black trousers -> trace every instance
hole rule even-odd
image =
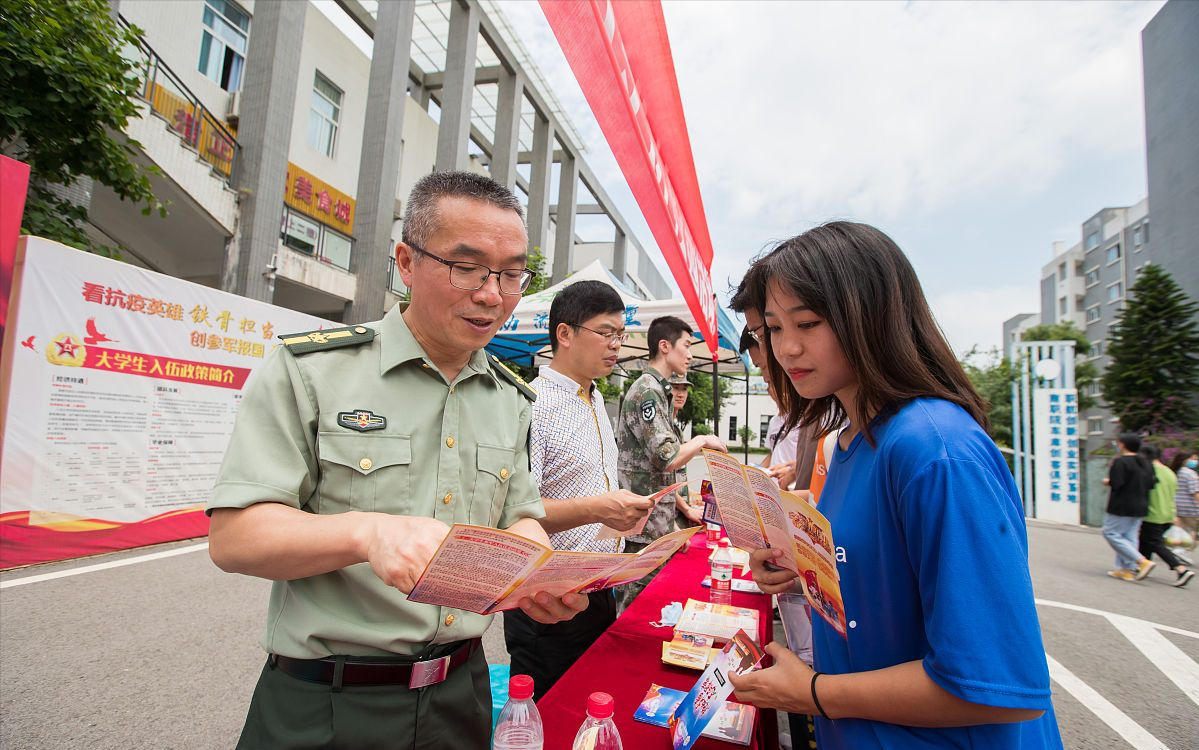
[[[811,750],[817,747],[816,742],[814,723],[811,716],[791,713],[787,713],[792,750]]]
[[[504,627],[505,643],[511,659],[511,675],[526,674],[534,679],[534,699],[538,701],[581,655],[616,620],[616,600],[610,589],[589,594],[589,607],[570,620],[550,625],[538,623],[517,609],[504,612]]]
[[[1152,554],[1157,554],[1172,570],[1183,564],[1173,553],[1165,543],[1163,537],[1164,533],[1171,527],[1172,523],[1156,523],[1142,522],[1139,534],[1139,551],[1148,560]]]

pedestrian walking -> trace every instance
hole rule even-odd
[[[1178,480],[1178,485],[1175,496],[1175,509],[1177,525],[1187,531],[1191,539],[1188,549],[1195,550],[1199,534],[1199,455],[1192,451],[1181,450],[1172,458],[1171,467],[1175,472]]]
[[[1103,525],[1103,536],[1116,553],[1116,568],[1108,571],[1108,575],[1123,581],[1140,581],[1157,565],[1141,553],[1138,546],[1140,525],[1148,510],[1149,493],[1156,481],[1152,465],[1138,453],[1141,446],[1141,437],[1132,433],[1121,433],[1117,439],[1118,455],[1109,467],[1109,476],[1104,480],[1109,487],[1109,497]]]
[[[1142,443],[1139,453],[1151,463],[1157,481],[1149,493],[1148,509],[1139,531],[1139,551],[1148,560],[1155,553],[1175,575],[1174,587],[1186,586],[1195,575],[1170,549],[1164,542],[1164,534],[1173,524],[1175,517],[1175,496],[1178,482],[1175,473],[1160,461],[1160,451],[1152,444]]]
[[[767,646],[774,666],[741,676],[731,675],[738,699],[762,706],[817,716],[817,740],[820,750],[902,748],[1061,748],[1029,570],[1022,502],[1007,464],[986,431],[985,403],[971,384],[932,315],[910,262],[890,238],[872,226],[840,221],[823,225],[784,242],[762,261],[768,362],[774,380],[792,387],[779,389],[790,425],[803,422],[829,428],[846,421],[820,497],[820,509],[831,524],[848,627],[842,632],[818,617],[812,619],[815,672],[779,643]],[[801,580],[794,573],[766,567],[782,551],[766,548],[751,553],[754,578],[767,594],[790,593]]]
[[[273,580],[263,644],[268,656],[251,701],[238,748],[392,748],[400,738],[412,747],[488,747],[492,730],[488,670],[480,640],[492,617],[406,600],[453,522],[499,527],[548,545],[549,540],[537,519],[545,515],[527,452],[534,391],[482,350],[511,314],[531,278],[521,204],[507,188],[470,172],[439,172],[420,179],[409,198],[395,263],[412,296],[404,312],[397,305],[379,322],[287,336],[250,382],[207,511],[211,514],[210,555],[222,570]],[[546,625],[569,619],[587,607],[587,598],[573,593],[554,598],[543,592],[520,601],[523,613]]]

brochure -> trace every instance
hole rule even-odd
[[[740,630],[757,633],[759,624],[759,613],[756,609],[689,599],[685,604],[683,612],[675,628],[675,640],[679,639],[681,634],[697,634],[709,637],[719,644],[728,641]]]
[[[570,592],[589,593],[638,580],[657,568],[686,543],[697,528],[683,529],[659,538],[637,554],[576,552],[555,550],[511,532],[483,526],[454,524],[408,596],[409,601],[447,606],[484,615],[516,608],[520,599],[543,591],[558,597]]]
[[[728,676],[731,672],[740,675],[757,669],[765,654],[764,650],[742,630],[736,633],[732,640],[724,647],[670,716],[668,723],[671,730],[674,750],[689,750],[712,721],[725,700],[734,691]]]
[[[719,650],[706,645],[695,645],[685,640],[663,641],[661,659],[663,663],[701,671],[707,667]]]
[[[702,736],[744,746],[750,745],[757,710],[754,706],[725,701],[709,724],[702,732]],[[682,691],[651,684],[650,688],[634,715],[635,719],[655,726],[668,727],[669,718],[682,701],[686,694]]]
[[[596,537],[600,540],[619,538],[639,535],[643,531],[651,512],[647,512],[643,518],[633,527],[623,532],[604,525]],[[673,484],[660,490],[648,498],[654,503],[684,486],[688,483],[684,481]],[[653,504],[650,509],[652,512]]]
[[[756,467],[743,465],[726,453],[705,449],[704,455],[712,482],[715,499],[727,535],[734,546],[751,551],[764,548],[779,548],[785,554],[773,563],[798,575],[805,596],[814,610],[844,637],[846,633],[846,620],[836,564],[835,549],[828,520],[807,501],[792,493],[780,490],[777,484],[767,473]]]

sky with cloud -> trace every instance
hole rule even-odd
[[[874,224],[890,234],[912,259],[932,306],[956,351],[998,346],[1003,319],[1039,309],[1039,269],[1052,258],[1052,241],[1078,242],[1081,223],[1105,206],[1131,205],[1147,195],[1140,32],[1164,2],[937,2],[927,3],[668,0],[663,6],[714,247],[713,282],[723,302],[751,258],[775,242],[829,219],[848,218]],[[589,147],[585,157],[648,249],[654,242],[537,2],[505,2],[502,9]]]

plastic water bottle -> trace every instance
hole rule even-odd
[[[581,726],[572,745],[572,750],[623,750],[619,733],[611,717],[614,711],[614,702],[611,695],[601,692],[594,692],[587,699],[587,718]]]
[[[711,573],[710,602],[717,604],[731,604],[732,559],[729,550],[729,543],[727,539],[721,539],[720,545],[711,557]]]
[[[534,691],[534,681],[529,675],[513,675],[509,682],[509,699],[502,709],[497,722],[492,747],[496,750],[542,750],[544,742],[543,726],[539,712],[532,698]]]
[[[716,549],[719,545],[719,540],[721,539],[722,529],[719,525],[710,522],[706,524],[706,544],[709,549]]]

